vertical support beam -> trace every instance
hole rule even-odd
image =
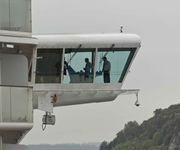
[[[97,56],[97,50],[98,48],[95,49],[94,60],[94,64],[93,68],[94,66],[93,71],[94,69],[93,76],[93,83],[97,82],[96,81],[96,75],[97,67],[96,69],[97,63],[97,58],[98,54]]]
[[[1,58],[0,61],[0,86],[2,81],[1,80]]]
[[[64,77],[64,62],[65,52],[65,48],[63,48],[63,50],[61,60],[61,65],[62,63],[61,68],[61,78],[60,83],[63,83]]]
[[[3,120],[2,115],[2,106],[3,108],[2,103],[2,95],[1,86],[0,88],[0,124],[1,124]],[[3,144],[2,140],[2,137],[0,134],[0,150],[2,150],[2,142]],[[0,86],[1,84],[1,59],[0,61]]]
[[[1,86],[0,87],[0,124],[3,120],[2,115],[2,91]],[[0,61],[0,85],[1,85],[1,59]]]
[[[2,148],[3,143],[2,140],[2,136],[0,136],[0,150],[4,150]]]
[[[34,47],[33,50],[33,54],[32,67],[32,72],[31,76],[32,78],[31,77],[32,81],[32,85],[36,84],[35,83],[36,71],[37,54],[37,47]]]
[[[2,109],[3,105],[2,107],[2,90],[0,86],[0,125],[1,124],[3,120],[2,113],[3,110]],[[2,137],[0,134],[0,150],[2,150]],[[1,86],[1,59],[0,61],[0,84]]]
[[[30,12],[29,16],[30,15],[29,19],[30,18],[29,22],[30,21],[28,24],[29,24],[29,28],[31,33],[32,34],[32,1],[30,0],[27,1],[27,6],[29,6],[28,9]],[[31,35],[31,36],[32,36],[32,35]]]

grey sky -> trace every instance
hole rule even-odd
[[[34,127],[31,132],[28,133],[22,143],[29,144],[50,143],[48,144],[63,143],[100,142],[104,140],[112,140],[117,132],[123,128],[124,124],[131,120],[136,120],[140,123],[144,120],[152,116],[154,109],[168,107],[169,105],[179,103],[180,97],[179,91],[180,87],[180,73],[178,65],[180,64],[179,36],[180,34],[180,11],[179,6],[180,2],[177,0],[168,1],[160,0],[152,0],[150,1],[140,0],[57,0],[33,0],[33,30],[34,34],[58,33],[102,33],[119,32],[120,25],[124,25],[124,32],[138,34],[142,40],[142,46],[133,64],[124,84],[124,88],[140,88],[141,90],[139,97],[141,102],[141,107],[137,108],[134,105],[135,99],[135,95],[124,96],[120,96],[113,102],[64,107],[56,108],[55,113],[57,121],[55,126],[49,127],[43,132],[41,129],[41,116],[43,112],[36,110],[34,118],[35,122]]]

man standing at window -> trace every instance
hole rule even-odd
[[[109,61],[108,62],[107,57],[104,57],[102,58],[104,62],[103,64],[103,68],[102,72],[103,72],[104,83],[110,83],[110,75],[111,65]]]
[[[86,64],[84,69],[85,73],[85,79],[88,79],[91,72],[92,65],[90,64],[92,63],[90,63],[88,58],[85,58],[85,62]]]

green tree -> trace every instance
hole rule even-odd
[[[103,141],[100,146],[100,150],[108,150],[108,143],[105,141]]]
[[[172,141],[173,137],[176,137],[176,140],[177,148],[180,144],[180,125],[179,127],[180,121],[180,104],[176,105],[173,105],[168,108],[163,110],[161,109],[156,109],[154,112],[154,116],[148,120],[144,121],[140,126],[136,121],[131,121],[126,124],[125,123],[124,129],[117,133],[117,136],[112,141],[108,143],[105,141],[101,144],[100,149],[101,150],[168,150],[169,145]]]

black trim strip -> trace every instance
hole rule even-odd
[[[136,49],[137,48],[134,48],[129,51],[131,51],[128,58],[123,70],[121,76],[119,80],[119,82],[122,82],[127,72],[127,68],[128,69],[133,57],[134,57],[134,56]]]

